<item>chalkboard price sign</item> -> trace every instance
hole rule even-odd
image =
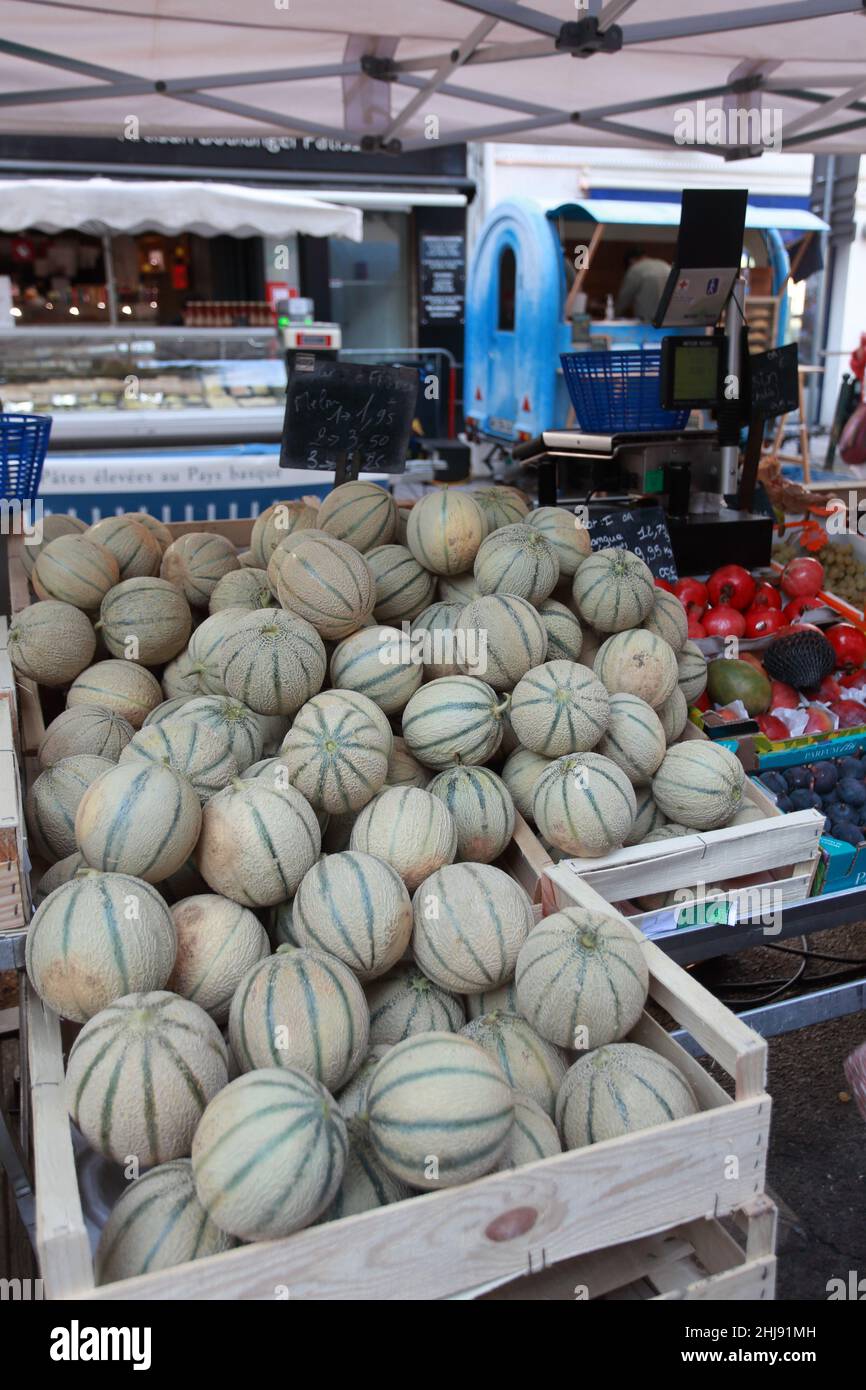
[[[798,347],[796,343],[749,356],[750,410],[753,417],[768,419],[797,410],[799,405],[798,378]]]
[[[335,471],[345,477],[356,476],[358,471],[396,473],[404,471],[407,449],[418,396],[419,376],[414,368],[383,365],[364,365],[317,359],[312,355],[298,355],[288,386],[280,461],[280,467]]]
[[[664,513],[659,505],[625,510],[601,510],[591,506],[588,527],[593,551],[609,548],[624,548],[639,556],[649,568],[654,576],[676,584],[678,575]]]

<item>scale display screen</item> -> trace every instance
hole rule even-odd
[[[711,409],[720,405],[723,388],[722,364],[723,339],[719,337],[705,337],[671,336],[662,341],[660,400],[662,406],[667,409],[698,408]]]

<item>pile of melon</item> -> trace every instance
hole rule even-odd
[[[570,909],[536,925],[528,895],[500,864],[520,813],[561,853],[594,857],[654,835],[723,826],[738,814],[743,774],[729,753],[699,741],[678,742],[707,675],[703,656],[686,639],[681,605],[655,586],[642,560],[626,551],[596,551],[569,511],[530,508],[514,489],[438,490],[414,505],[404,530],[388,492],[359,481],[335,489],[321,506],[277,502],[255,520],[248,552],[209,532],[172,533],[142,513],[48,535],[28,560],[36,602],[14,620],[8,646],[17,672],[66,704],[44,731],[27,808],[32,855],[45,866],[27,944],[27,975],[48,1006],[82,1026],[68,1057],[67,1096],[71,1117],[90,1147],[134,1176],[103,1231],[97,1263],[103,1283],[290,1232],[689,1114],[697,1107],[689,1083],[669,1062],[626,1040],[646,1003],[647,973],[639,937],[621,917]]]

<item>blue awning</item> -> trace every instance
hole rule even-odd
[[[575,221],[592,221],[612,226],[679,226],[681,209],[678,202],[586,198],[572,202],[543,205],[546,214],[550,219],[563,218]],[[783,231],[816,232],[828,230],[827,224],[813,213],[803,209],[782,206],[774,207],[753,206],[750,202],[747,207],[745,223],[747,229],[763,230],[773,228]]]

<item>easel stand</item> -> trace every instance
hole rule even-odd
[[[351,455],[344,450],[339,456],[335,466],[334,488],[344,483],[357,480],[362,466],[362,459],[359,451]]]

